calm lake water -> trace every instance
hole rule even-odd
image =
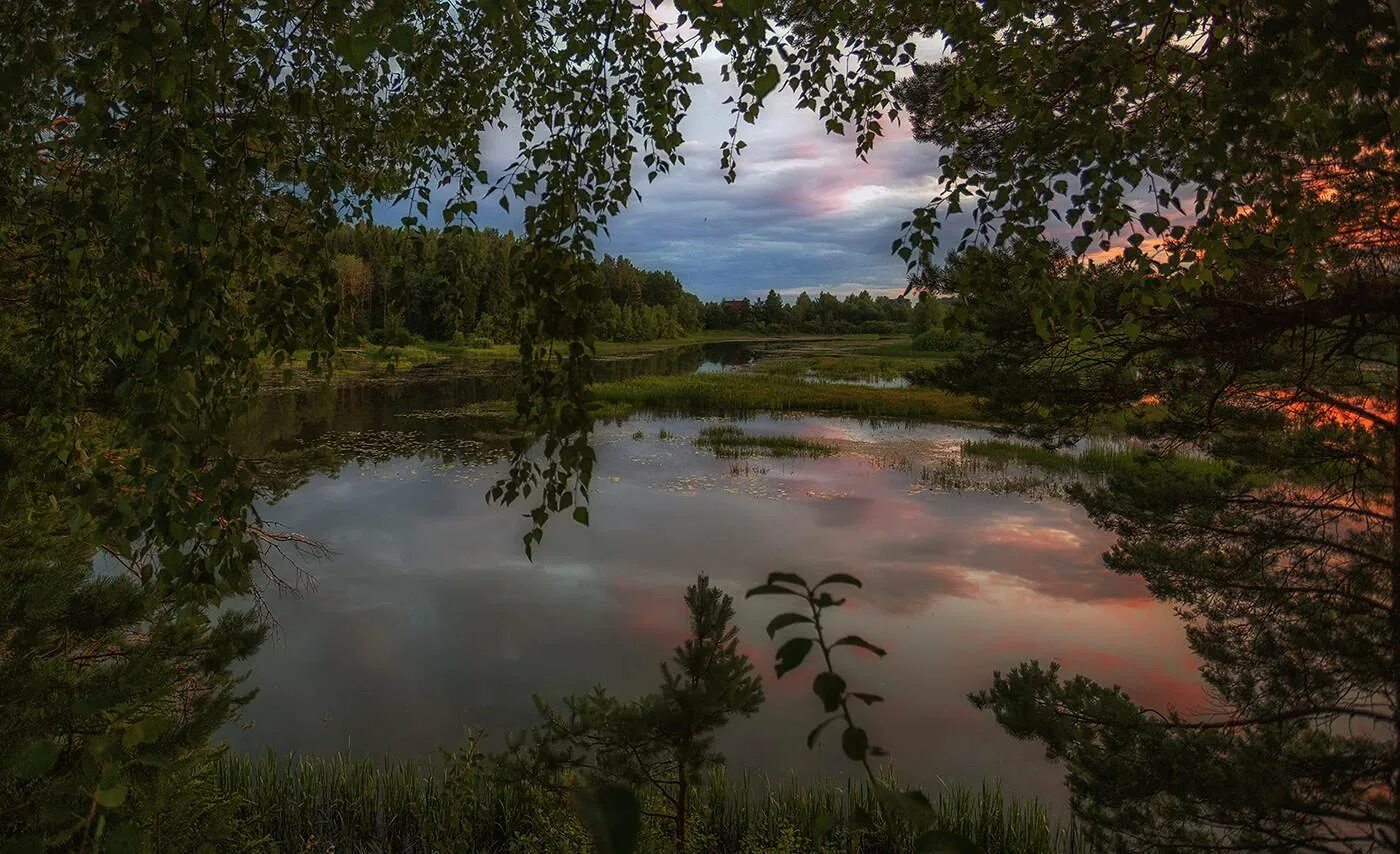
[[[852,652],[844,665],[853,688],[881,693],[889,701],[864,714],[874,741],[889,749],[901,778],[926,785],[1000,778],[1006,790],[1063,805],[1061,773],[1034,744],[1015,741],[965,698],[990,683],[992,672],[1028,659],[1056,660],[1155,707],[1193,708],[1204,702],[1180,621],[1138,581],[1105,571],[1098,557],[1112,542],[1081,510],[1056,498],[999,491],[961,466],[959,443],[988,434],[962,427],[877,425],[841,417],[759,418],[741,423],[749,432],[794,434],[833,441],[840,453],[823,459],[719,459],[691,444],[699,431],[721,419],[641,417],[599,428],[590,528],[562,517],[551,524],[532,564],[523,556],[521,511],[486,504],[484,492],[503,471],[499,441],[452,407],[493,392],[490,378],[457,378],[270,399],[257,429],[262,442],[326,453],[287,481],[261,510],[267,519],[327,543],[334,555],[304,564],[316,583],[301,596],[269,599],[279,628],[252,662],[249,683],[260,692],[226,737],[239,750],[423,757],[460,743],[469,726],[493,736],[534,723],[533,693],[550,700],[600,684],[625,697],[646,692],[659,682],[658,664],[687,633],[681,593],[702,571],[736,598],[743,646],[764,674],[769,700],[757,717],[731,726],[719,743],[732,768],[780,776],[844,775],[849,769],[835,738],[808,752],[804,734],[821,716],[806,670],[775,681],[765,624],[786,602],[742,598],[771,571],[797,571],[812,580],[834,571],[853,572],[867,584],[833,615],[833,631],[857,633],[890,650],[883,660]],[[670,367],[690,371],[723,360],[691,355]]]

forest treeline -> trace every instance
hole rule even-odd
[[[406,344],[415,338],[485,344],[517,342],[521,318],[520,288],[524,274],[521,238],[494,230],[415,231],[378,226],[339,228],[330,237],[338,300],[337,336],[344,343]],[[771,289],[762,301],[742,299],[702,303],[671,271],[643,269],[626,258],[607,255],[587,267],[597,277],[604,299],[588,307],[597,338],[609,341],[641,341],[681,337],[705,329],[741,330],[753,332],[890,333],[926,330],[933,317],[932,304],[915,304],[904,298],[873,297],[867,290],[841,298],[824,291],[813,298],[804,291],[791,303]]]
[[[512,233],[493,230],[415,231],[362,225],[338,229],[329,238],[340,306],[336,334],[343,343],[365,338],[379,344],[402,344],[417,338],[488,343],[512,343],[519,339],[522,304],[520,290],[524,275],[523,241]],[[701,303],[670,271],[641,269],[625,258],[604,257],[589,267],[589,273],[598,277],[606,298],[588,308],[599,340],[636,341],[679,337],[700,330]]]
[[[889,334],[911,332],[917,335],[928,329],[937,316],[935,302],[927,296],[920,296],[916,303],[904,297],[873,296],[865,290],[840,298],[823,290],[814,298],[804,290],[790,303],[774,290],[770,290],[762,301],[726,300],[705,304],[702,317],[704,328],[754,331],[758,332],[857,333]]]

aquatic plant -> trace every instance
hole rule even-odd
[[[815,458],[831,455],[837,453],[837,448],[831,444],[795,436],[768,436],[747,434],[740,428],[731,424],[703,428],[694,442],[697,447],[713,452],[716,457],[736,459],[751,456],[791,457],[800,456]]]

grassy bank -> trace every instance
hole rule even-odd
[[[598,342],[595,355],[599,362],[631,359],[682,347],[724,343],[745,344],[776,344],[795,349],[800,356],[808,350],[821,356],[799,366],[795,360],[776,371],[788,373],[806,371],[810,366],[817,375],[836,377],[895,376],[912,366],[928,363],[926,359],[911,359],[900,341],[871,336],[756,335],[719,330],[708,330],[679,338],[634,342]],[[471,370],[476,367],[494,370],[514,368],[520,355],[516,344],[471,344],[446,341],[424,341],[394,346],[365,344],[339,347],[332,358],[334,382],[349,383],[396,378],[410,372],[434,368]],[[266,381],[271,387],[320,383],[322,375],[310,369],[310,351],[297,350],[279,364],[268,353],[258,358]],[[895,359],[870,354],[882,347],[895,347],[900,353]],[[790,362],[781,357],[773,363]]]
[[[927,388],[892,389],[830,383],[810,383],[787,376],[734,373],[660,376],[651,376],[594,386],[594,397],[603,404],[688,414],[719,414],[740,415],[763,411],[797,411],[909,420],[976,421],[981,415],[975,398]]]
[[[378,763],[343,759],[249,759],[232,754],[219,763],[216,783],[236,806],[238,822],[250,836],[261,839],[269,850],[329,852],[380,851],[588,851],[586,835],[568,805],[567,796],[538,786],[501,781],[483,768],[461,763]],[[709,776],[696,794],[690,833],[692,851],[702,852],[895,852],[913,850],[908,828],[882,820],[873,793],[864,783],[845,787],[828,782],[805,787],[743,777],[735,781],[717,772]],[[976,790],[946,788],[933,795],[939,826],[972,841],[980,851],[1024,854],[1088,851],[1072,829],[1053,821],[1039,805],[1004,796],[996,786]],[[648,819],[644,829],[642,851],[665,852],[674,850],[664,823]],[[852,828],[851,817],[859,809],[878,817],[870,829]]]
[[[342,383],[391,378],[411,372],[434,368],[451,368],[469,371],[478,368],[492,371],[513,369],[519,363],[519,350],[516,344],[471,345],[448,342],[426,341],[401,345],[364,345],[339,347],[332,357],[332,382]],[[600,362],[642,356],[678,347],[731,340],[707,334],[701,334],[683,338],[636,342],[602,342],[597,345],[596,357]],[[266,381],[273,386],[319,382],[322,375],[310,369],[310,351],[297,350],[279,365],[268,354],[259,358]]]

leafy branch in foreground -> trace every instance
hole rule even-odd
[[[852,710],[852,700],[870,706],[885,699],[877,694],[850,690],[847,681],[834,669],[833,652],[842,647],[860,648],[883,658],[887,651],[857,635],[846,635],[829,642],[826,627],[823,623],[824,612],[846,603],[824,588],[835,585],[862,587],[857,577],[844,573],[830,574],[812,586],[796,573],[770,572],[766,583],[748,591],[746,596],[787,595],[803,599],[808,612],[790,611],[775,616],[766,628],[771,639],[780,631],[797,626],[809,626],[812,634],[790,637],[778,647],[775,671],[779,678],[801,666],[814,648],[821,653],[823,668],[813,678],[812,689],[827,716],[806,736],[808,749],[815,746],[822,732],[833,723],[844,723],[841,741],[842,750],[849,759],[860,764],[887,820],[904,820],[915,830],[914,851],[954,851],[977,850],[963,836],[937,826],[938,815],[927,795],[919,789],[898,790],[877,776],[870,759],[888,755],[883,748],[871,744],[867,731],[857,723]],[[873,816],[859,811],[854,817],[857,824],[873,827]]]

